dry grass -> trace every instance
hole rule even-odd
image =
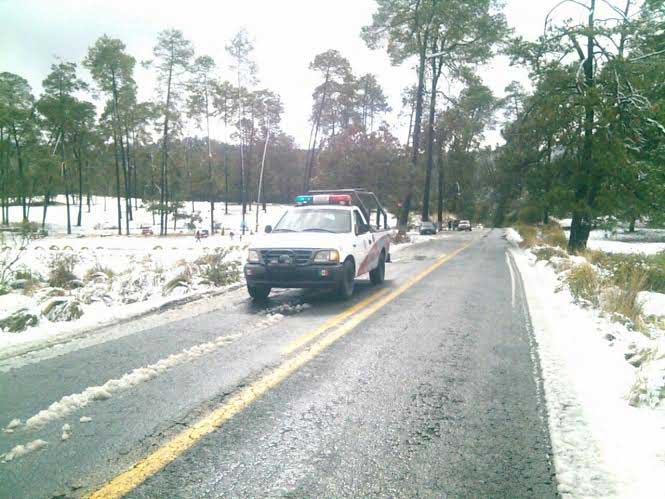
[[[523,239],[523,242],[519,245],[524,248],[529,248],[534,246],[545,245],[556,247],[565,250],[567,247],[568,242],[565,234],[558,223],[552,221],[546,225],[532,225],[521,223],[516,224],[515,228]]]
[[[87,270],[83,279],[87,282],[89,282],[96,278],[100,274],[104,274],[108,279],[112,279],[115,275],[112,269],[104,266],[98,262],[94,266]]]
[[[564,281],[568,286],[572,294],[576,300],[590,303],[596,306],[599,304],[600,293],[602,281],[598,273],[593,266],[587,263],[584,263],[573,266],[565,277]]]
[[[541,227],[542,240],[546,245],[557,247],[566,250],[568,245],[568,240],[565,235],[565,234],[558,223],[551,221],[550,223]]]
[[[620,279],[616,287],[618,293],[612,293],[603,305],[603,309],[607,312],[621,315],[628,318],[634,323],[636,327],[640,328],[644,325],[642,317],[643,315],[643,308],[638,298],[638,294],[645,289],[648,278],[647,272],[640,268],[636,267],[625,273],[620,277],[614,279]]]
[[[538,244],[538,231],[536,226],[519,223],[515,225],[515,228],[521,236],[523,240],[519,245],[524,248],[529,248],[534,246]]]

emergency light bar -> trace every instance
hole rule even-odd
[[[314,205],[337,204],[351,206],[351,196],[347,194],[342,194],[340,195],[300,195],[295,198],[296,204],[300,206],[305,205]]]

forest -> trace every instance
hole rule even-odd
[[[296,194],[313,188],[362,187],[373,190],[398,217],[402,234],[415,218],[443,223],[447,214],[501,227],[519,220],[547,223],[551,216],[572,218],[569,250],[584,249],[591,228],[601,222],[661,224],[665,210],[665,85],[665,0],[571,0],[558,3],[543,22],[543,34],[536,40],[522,39],[509,28],[499,0],[377,0],[372,20],[359,34],[370,49],[386,52],[393,64],[413,66],[413,84],[404,89],[397,110],[391,106],[377,75],[356,70],[341,52],[331,49],[315,55],[308,69],[316,74],[319,84],[312,89],[311,126],[306,149],[279,127],[285,110],[277,92],[261,85],[250,34],[242,29],[227,41],[224,66],[208,55],[198,54],[181,30],[165,29],[155,41],[152,61],[138,62],[122,41],[102,34],[79,62],[55,59],[37,96],[22,75],[0,72],[0,200],[3,226],[28,220],[30,210],[40,210],[44,221],[49,206],[65,196],[68,230],[82,223],[93,195],[114,196],[118,233],[131,233],[132,212],[141,202],[157,215],[161,236],[169,233],[169,223],[192,200],[207,201],[213,213],[223,213],[229,203],[239,203],[249,212],[262,202],[290,202]],[[515,67],[527,67],[529,82],[513,81],[499,97],[488,86],[487,64],[496,56],[509,57]],[[139,63],[155,74],[157,84],[151,100],[139,101],[135,74]],[[499,129],[504,143],[489,147],[485,137],[489,129]],[[573,6],[579,16],[560,21],[555,9]],[[399,114],[409,121],[404,132],[387,118]],[[19,219],[10,218],[9,206],[21,206]],[[211,123],[223,131],[223,138],[210,136]]]

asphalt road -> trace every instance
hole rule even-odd
[[[506,255],[507,244],[500,231],[447,234],[403,250],[387,268],[387,281],[380,290],[360,279],[353,300],[341,303],[324,294],[291,291],[278,294],[262,307],[249,302],[243,289],[214,299],[214,310],[94,344],[89,342],[0,373],[0,427],[17,417],[25,420],[64,396],[79,392],[221,336],[228,337],[206,354],[178,363],[155,377],[56,418],[40,427],[0,434],[0,454],[38,438],[48,442],[44,448],[0,465],[0,497],[79,497],[113,484],[140,459],[150,470],[128,489],[127,497],[340,497],[344,496],[439,497],[451,496],[550,497],[557,494],[537,365],[519,276],[511,273]],[[222,408],[234,407],[232,416],[216,428],[202,433],[193,430]],[[181,437],[188,444],[164,460],[165,450]],[[242,405],[232,405],[237,393],[251,393]],[[62,425],[71,425],[71,438],[61,441]],[[285,315],[267,321],[266,308]],[[311,306],[301,311],[286,307],[305,303]],[[93,419],[87,423],[79,422],[82,415]]]

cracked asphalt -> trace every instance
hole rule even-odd
[[[208,434],[126,495],[130,497],[460,497],[554,497],[556,486],[538,367],[519,277],[513,291],[506,255],[507,244],[500,231],[448,233],[400,251],[387,269],[386,289],[395,289],[439,258],[471,242],[470,246],[387,303],[217,429]],[[176,366],[157,377],[37,429],[0,434],[0,453],[37,438],[47,441],[47,447],[0,466],[0,497],[80,497],[93,491],[226,402],[231,395],[296,354],[288,346],[332,318],[377,291],[367,280],[359,280],[354,300],[342,303],[325,294],[290,291],[275,295],[266,306],[253,305],[242,290],[215,298],[213,311],[181,319],[25,365],[0,373],[0,426],[15,418],[25,419],[64,396],[104,382],[188,348],[226,334],[239,336],[210,354]],[[309,302],[311,307],[266,324],[265,308]],[[60,441],[61,426],[67,422],[73,427],[70,440]],[[93,418],[90,423],[79,423],[81,415]]]

